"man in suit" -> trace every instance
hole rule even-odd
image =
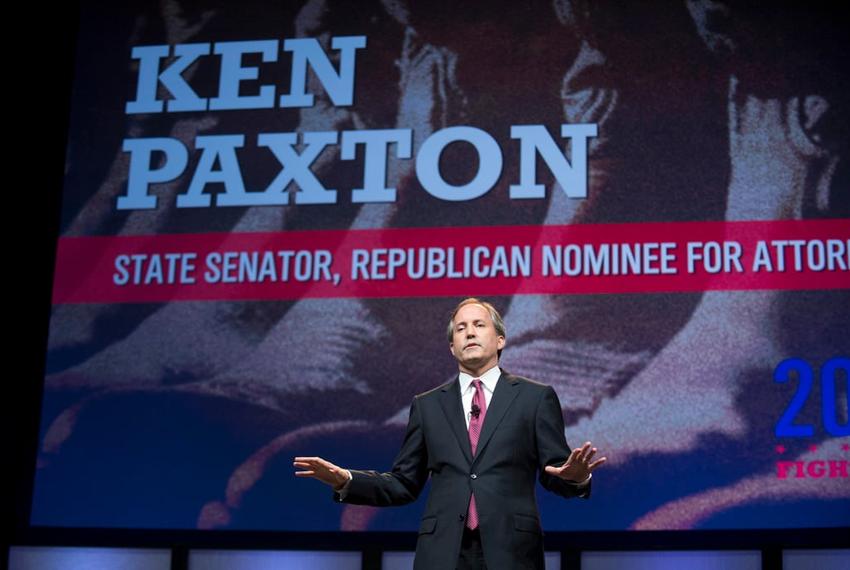
[[[387,507],[415,501],[430,475],[432,487],[419,531],[415,562],[415,569],[492,569],[544,568],[543,541],[535,495],[535,478],[538,474],[544,488],[565,497],[589,497],[591,472],[605,462],[605,458],[593,460],[596,451],[589,442],[571,452],[565,440],[562,410],[553,388],[501,371],[497,364],[506,339],[505,325],[493,305],[472,298],[462,301],[452,314],[448,330],[450,349],[459,364],[458,378],[414,398],[403,444],[390,473],[344,469],[318,457],[295,457],[296,476],[317,478],[335,489],[335,501]]]

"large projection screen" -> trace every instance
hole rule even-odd
[[[161,2],[82,2],[31,524],[55,527],[386,531],[418,529],[423,503],[383,509],[335,504],[326,486],[293,476],[292,457],[317,454],[345,467],[388,470],[402,441],[412,397],[452,379],[458,370],[444,336],[451,309],[467,295],[488,299],[502,311],[508,328],[502,368],[555,387],[562,405],[569,444],[591,440],[610,461],[594,475],[593,499],[565,502],[539,488],[541,520],[546,531],[850,527],[848,376],[850,372],[850,184],[848,165],[847,18],[826,8],[731,7],[715,2],[415,1]]]

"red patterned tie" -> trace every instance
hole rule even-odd
[[[472,401],[472,409],[478,409],[480,413],[476,414],[472,413],[470,417],[469,428],[469,435],[472,453],[474,457],[476,452],[481,430],[486,414],[486,401],[483,390],[482,384],[480,379],[473,379],[473,383],[475,390]],[[466,525],[470,529],[475,529],[479,526],[479,521],[474,494],[470,497],[470,501]]]

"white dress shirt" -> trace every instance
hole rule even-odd
[[[458,380],[460,385],[460,390],[466,425],[468,430],[471,417],[471,412],[472,402],[475,392],[475,388],[472,383],[474,377],[464,372],[460,372]],[[497,365],[482,374],[481,379],[487,409],[489,407],[495,388],[501,374],[501,371]]]

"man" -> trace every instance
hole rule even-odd
[[[500,314],[490,304],[470,297],[459,304],[452,315],[448,331],[450,350],[460,365],[458,378],[414,398],[402,447],[389,473],[347,470],[318,457],[295,457],[296,476],[313,477],[334,487],[336,501],[387,507],[415,501],[430,475],[432,488],[419,531],[415,563],[416,569],[477,568],[503,569],[544,568],[543,543],[535,495],[535,478],[539,470],[540,483],[548,490],[566,497],[589,497],[591,472],[607,460],[603,458],[592,460],[597,450],[589,443],[571,452],[565,440],[561,407],[553,388],[502,371],[496,366],[507,337]]]

